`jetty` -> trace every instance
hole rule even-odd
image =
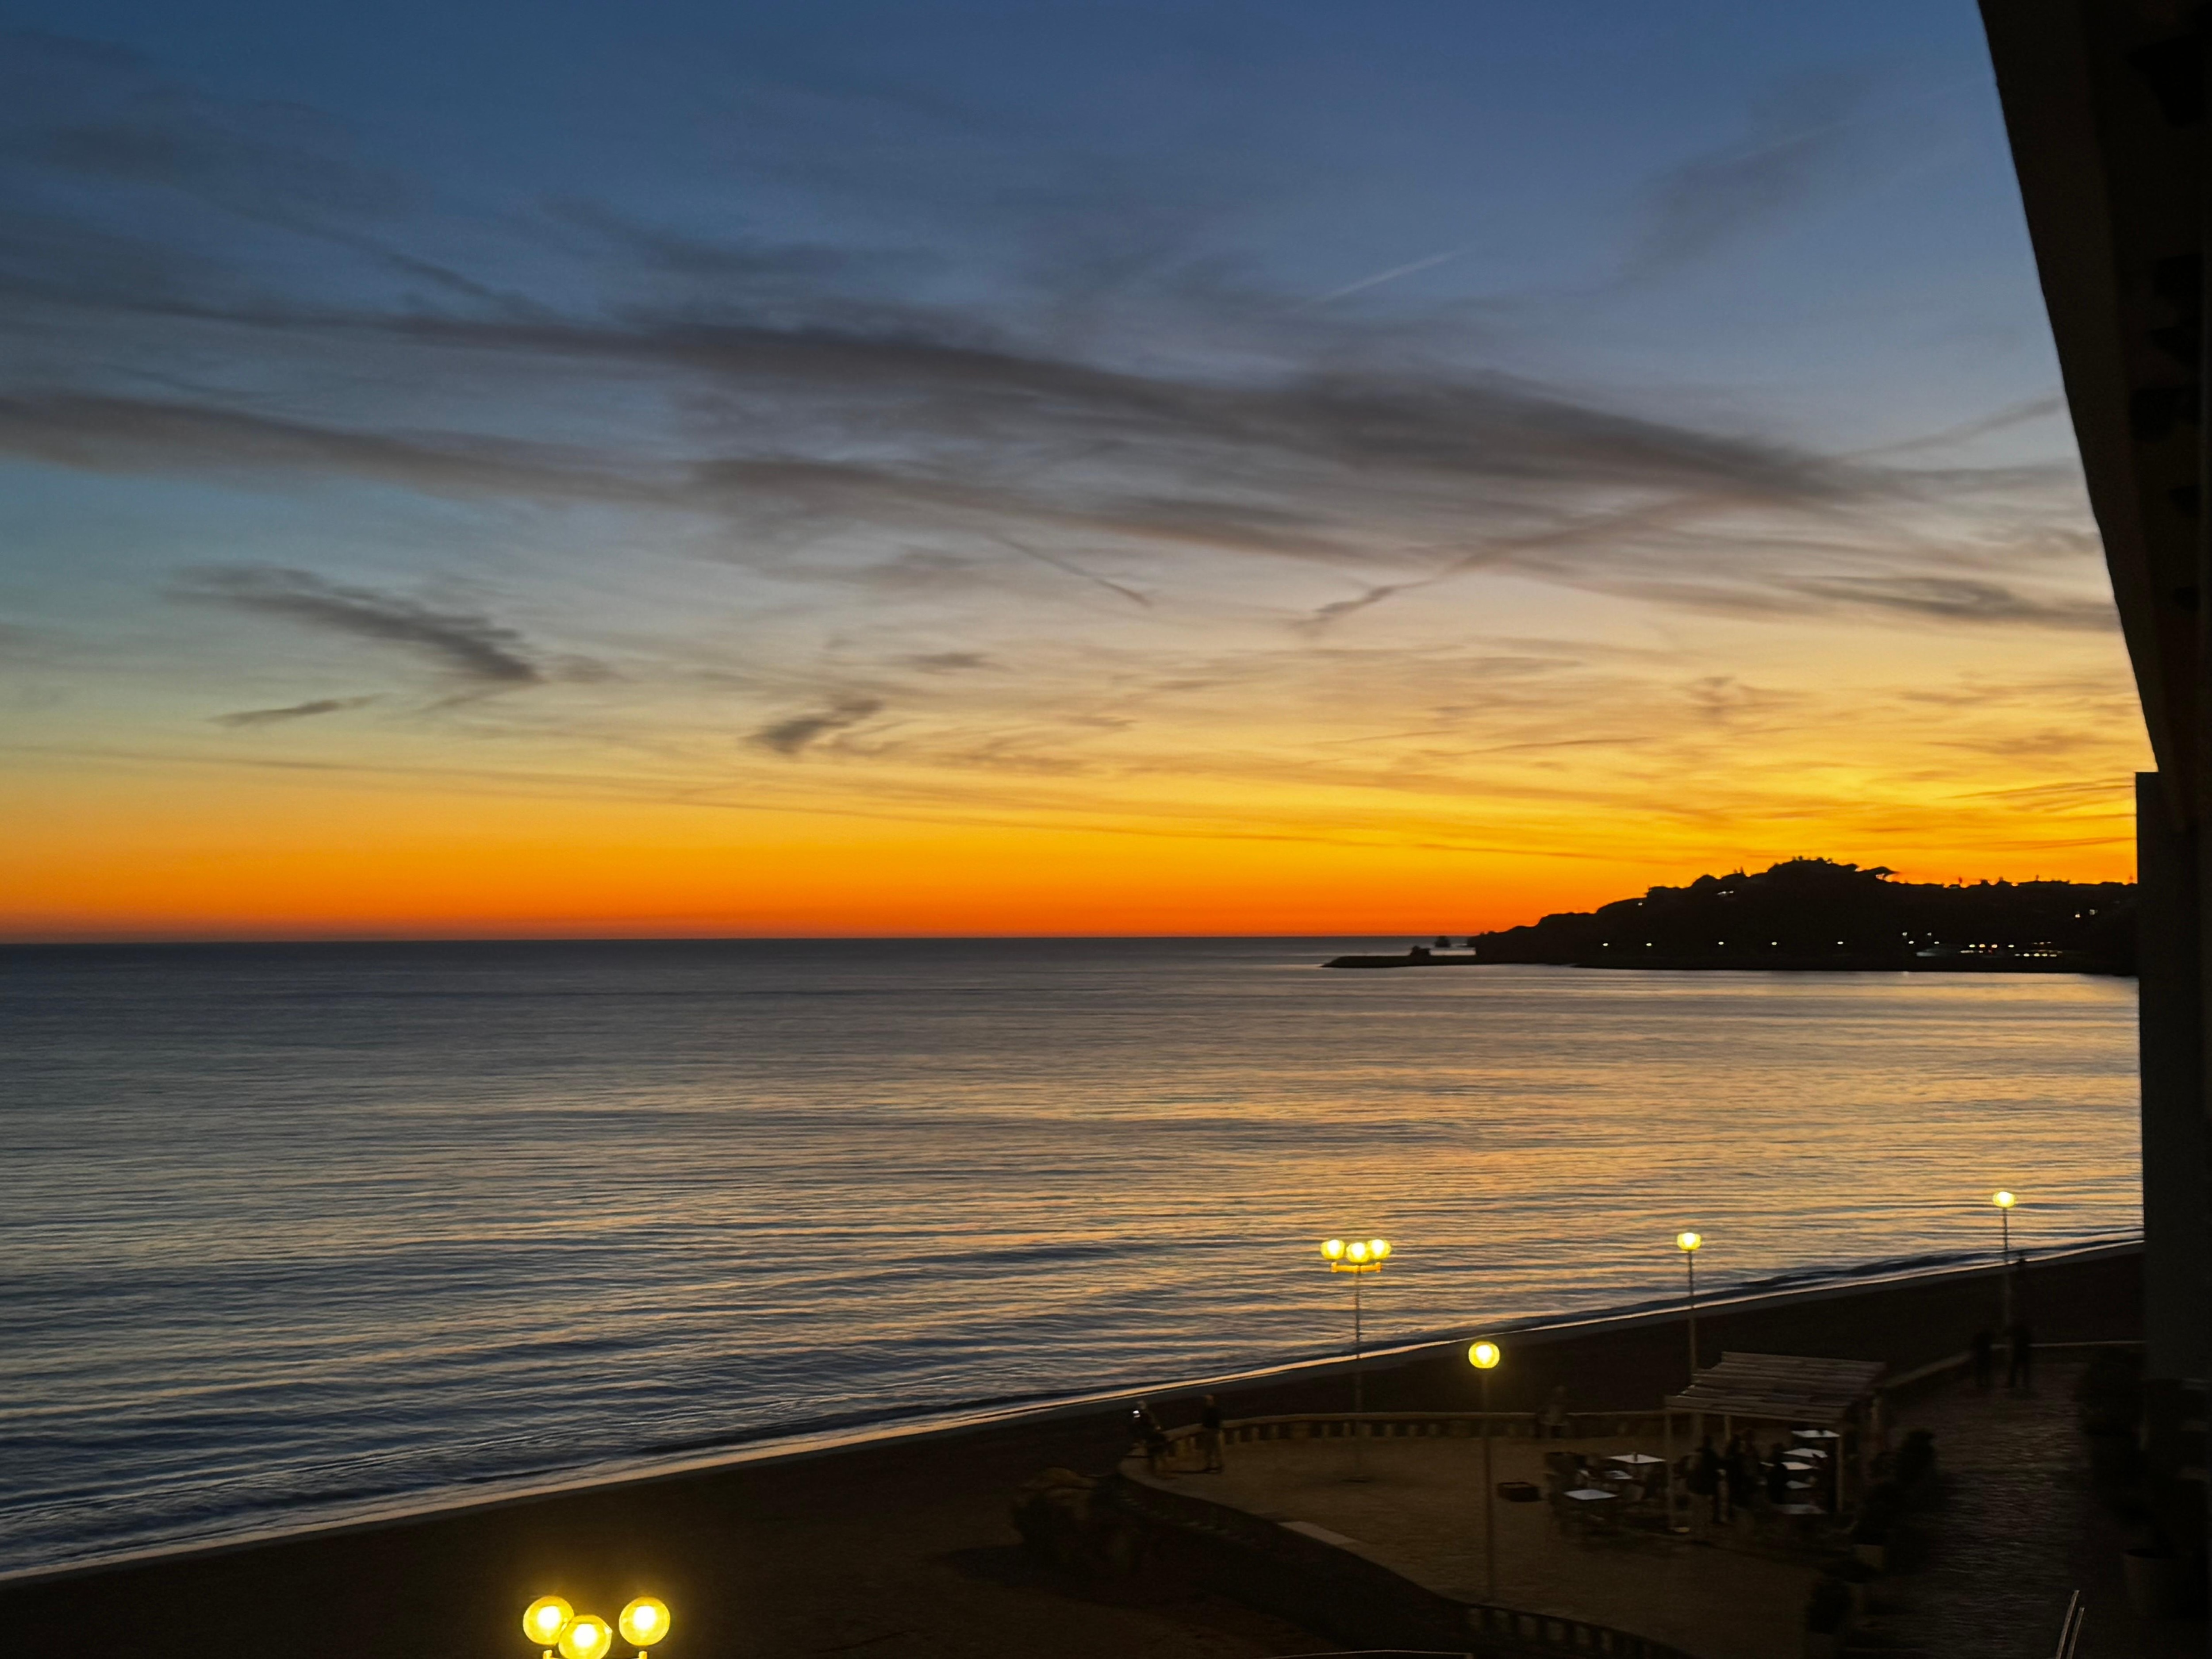
[[[1341,969],[1374,969],[1477,965],[1482,959],[1472,952],[1454,952],[1417,945],[1401,955],[1366,954],[1347,954],[1331,958],[1322,964],[1324,968]]]

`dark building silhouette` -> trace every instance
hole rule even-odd
[[[2205,894],[2212,890],[2212,679],[2207,589],[2212,586],[2212,420],[2206,408],[2205,251],[2212,243],[2205,7],[2177,0],[1983,0],[1982,9],[2027,220],[2082,460],[2158,770],[2137,778],[2148,1448],[2160,1529],[2201,1549],[2206,1510],[2203,1398],[2212,1308],[2208,1308],[2207,1005]]]

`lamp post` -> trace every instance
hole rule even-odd
[[[556,1595],[538,1598],[525,1611],[522,1621],[525,1636],[543,1650],[541,1659],[551,1659],[556,1648],[563,1659],[604,1659],[611,1651],[616,1632],[636,1650],[635,1659],[648,1659],[647,1650],[666,1639],[672,1618],[665,1603],[652,1596],[637,1597],[623,1608],[614,1630],[598,1614],[577,1613],[568,1601]]]
[[[1363,1313],[1360,1290],[1362,1276],[1380,1272],[1393,1247],[1382,1238],[1349,1242],[1332,1237],[1321,1246],[1331,1272],[1353,1274],[1354,1312],[1354,1365],[1353,1375],[1354,1414],[1363,1412]]]
[[[1687,1280],[1687,1332],[1691,1382],[1694,1383],[1698,1365],[1698,1350],[1697,1333],[1694,1265],[1695,1255],[1704,1242],[1700,1234],[1692,1231],[1684,1231],[1676,1235],[1674,1242],[1685,1261]]]
[[[1476,1369],[1480,1382],[1480,1409],[1483,1414],[1483,1471],[1485,1522],[1486,1601],[1494,1603],[1497,1598],[1497,1576],[1495,1536],[1496,1492],[1492,1463],[1492,1425],[1490,1416],[1490,1375],[1502,1359],[1502,1351],[1495,1342],[1485,1339],[1473,1343],[1467,1352],[1469,1363]]]
[[[1992,1194],[1990,1201],[1998,1211],[2001,1219],[2001,1323],[2008,1331],[2013,1321],[2011,1263],[2009,1246],[2009,1213],[2018,1201],[2016,1195],[2009,1190],[1999,1189]]]
[[[1353,1438],[1353,1479],[1364,1479],[1361,1425],[1357,1419],[1364,1413],[1362,1277],[1380,1272],[1392,1249],[1388,1241],[1379,1238],[1351,1241],[1331,1237],[1320,1247],[1332,1273],[1352,1273],[1354,1297]]]

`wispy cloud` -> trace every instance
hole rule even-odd
[[[478,613],[441,609],[411,599],[331,581],[307,570],[256,567],[209,569],[194,574],[176,590],[180,599],[222,605],[378,643],[401,646],[460,679],[487,687],[516,687],[538,684],[546,677],[524,635]]]
[[[1865,75],[1833,71],[1805,76],[1764,98],[1753,110],[1750,131],[1742,138],[1685,159],[1654,176],[1643,191],[1643,222],[1626,259],[1626,274],[1632,278],[1650,276],[1711,254],[1751,232],[1804,205],[1838,177],[1870,86]]]
[[[772,722],[749,734],[748,742],[786,757],[795,757],[824,738],[859,724],[880,712],[885,706],[881,699],[858,695],[838,697],[823,708]]]
[[[214,724],[234,728],[248,728],[281,724],[303,719],[360,708],[378,700],[374,694],[349,697],[317,699],[287,706],[238,711],[210,717]]]
[[[1946,622],[1977,625],[2010,624],[2111,633],[2118,626],[2112,603],[2100,598],[2042,597],[2002,583],[1954,577],[1894,576],[1885,578],[1851,578],[1796,583],[1798,591],[1815,599],[1899,611]]]
[[[41,230],[10,301],[0,252],[0,297],[42,345],[0,386],[0,453],[60,466],[289,489],[362,479],[442,500],[684,515],[714,524],[717,556],[796,582],[852,585],[855,549],[900,546],[900,592],[972,588],[995,547],[1147,611],[1256,559],[1340,572],[1346,591],[1304,606],[1308,626],[1334,626],[1442,583],[1488,572],[1686,608],[1778,616],[1864,587],[1867,613],[2032,628],[2087,626],[2065,604],[1997,605],[1942,592],[2008,551],[2055,547],[2083,522],[2076,490],[2033,494],[1987,470],[1916,471],[1910,444],[1845,457],[1671,415],[1659,399],[1612,400],[1483,368],[1448,321],[1286,316],[1219,274],[1177,277],[1221,349],[1170,352],[1073,317],[1051,246],[1036,250],[1036,290],[986,306],[923,299],[907,252],[675,232],[574,199],[511,210],[499,234],[574,276],[524,302],[465,271],[434,289],[302,279],[270,289],[277,262],[223,264],[224,239],[141,226],[125,197],[152,188],[234,219],[362,243],[365,258],[405,245],[416,188],[355,158],[343,130],[312,114],[225,105],[168,82],[142,61],[44,40],[16,44],[27,97],[4,126],[0,160],[71,183],[86,207],[72,220],[33,191]],[[1776,93],[1741,139],[1680,162],[1649,185],[1632,266],[1650,270],[1697,258],[1827,186],[1863,121],[1863,80],[1838,74]],[[2014,498],[1968,537],[1928,533],[1961,502],[1996,503],[2002,483]],[[1940,448],[2031,416],[2010,410],[1926,441]],[[1041,216],[1036,234],[1088,246],[1090,219]],[[1341,295],[1441,264],[1456,250],[1364,276]],[[335,374],[357,394],[337,406],[314,390]],[[129,336],[128,373],[97,342]]]
[[[645,504],[651,499],[647,479],[609,472],[574,448],[457,434],[362,431],[199,401],[166,400],[68,392],[0,398],[0,453],[80,469],[111,472],[284,478],[356,478],[397,484],[434,495],[501,495],[554,501],[600,500]]]

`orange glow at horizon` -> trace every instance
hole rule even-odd
[[[1449,823],[1329,830],[1326,802],[1302,830],[1286,807],[1279,832],[1217,822],[1179,831],[1133,813],[1117,821],[989,823],[844,811],[720,811],[684,805],[444,793],[186,770],[165,775],[151,811],[144,775],[64,771],[50,776],[13,837],[12,872],[0,897],[0,933],[17,940],[485,937],[1158,935],[1415,935],[1479,931],[1596,904],[1711,872],[1807,853],[1893,864],[1904,879],[2133,878],[2124,800],[2092,802],[2062,834],[1974,859],[1943,844],[1957,821],[1907,824],[1893,811],[1878,829],[1754,824],[1739,839],[1686,844],[1679,827],[1568,817],[1453,842]],[[1968,825],[1999,841],[1988,817]]]

